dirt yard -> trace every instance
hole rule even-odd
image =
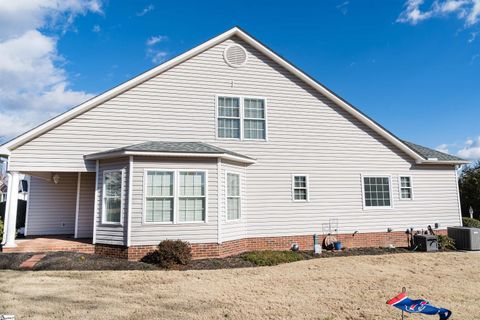
[[[406,285],[411,298],[427,298],[435,305],[447,308],[453,311],[452,319],[480,319],[480,253],[438,253],[432,254],[412,253],[376,256],[360,256],[316,259],[270,267],[201,271],[44,271],[34,272],[0,271],[0,314],[15,314],[18,319],[322,319],[400,319],[400,312],[385,304],[386,300],[394,296]],[[436,317],[424,317],[416,315],[408,319],[439,319]]]

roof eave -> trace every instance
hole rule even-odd
[[[472,162],[468,160],[422,160],[418,161],[417,159],[416,163],[419,164],[424,164],[443,165],[460,165],[469,164]]]
[[[239,162],[248,164],[252,164],[256,163],[256,159],[241,157],[225,153],[193,153],[171,152],[156,152],[134,151],[116,151],[118,152],[89,154],[84,156],[85,160],[96,160],[109,159],[121,157],[126,156],[145,156],[149,157],[153,156],[158,157],[177,157],[200,158],[219,158],[236,162]]]

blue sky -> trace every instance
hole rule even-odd
[[[0,136],[3,141],[64,110],[112,87],[231,28],[238,25],[366,113],[401,138],[470,158],[480,158],[480,0],[423,0],[275,1],[149,1],[51,0],[11,1],[0,0],[0,62],[0,108]]]

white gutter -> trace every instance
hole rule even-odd
[[[447,165],[458,165],[467,164],[471,163],[471,161],[463,160],[416,160],[416,163],[419,164],[428,164]]]

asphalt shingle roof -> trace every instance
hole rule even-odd
[[[410,148],[426,159],[432,158],[436,158],[440,161],[463,161],[464,159],[445,153],[429,148],[410,142],[406,141],[402,141]]]
[[[142,143],[109,150],[103,152],[92,154],[95,155],[107,155],[113,153],[126,151],[139,152],[147,152],[170,153],[188,153],[211,154],[226,154],[247,159],[253,160],[253,158],[208,144],[200,142],[174,142],[152,141]]]

